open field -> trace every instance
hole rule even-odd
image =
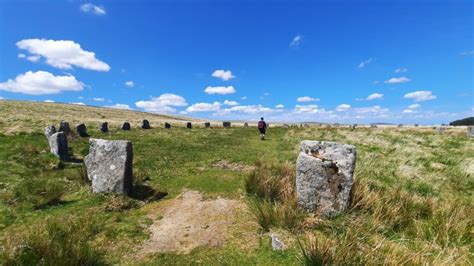
[[[117,264],[163,265],[170,264],[232,264],[297,265],[306,263],[365,264],[423,264],[468,265],[473,263],[474,187],[474,140],[466,138],[466,128],[448,128],[442,135],[430,128],[297,128],[270,128],[266,141],[260,141],[255,128],[205,128],[186,129],[182,127],[121,131],[114,125],[108,134],[98,132],[96,124],[104,120],[116,125],[127,120],[137,125],[142,118],[149,119],[152,125],[170,118],[128,111],[78,106],[2,101],[0,105],[0,233],[1,244],[0,264],[12,265],[49,263],[92,265]],[[305,139],[333,141],[355,145],[357,149],[356,181],[352,205],[345,214],[329,219],[323,219],[298,212],[292,203],[295,166],[300,141]],[[131,197],[93,194],[81,166],[61,162],[48,152],[48,143],[41,130],[48,123],[58,123],[61,119],[69,121],[72,126],[80,122],[95,125],[88,130],[91,137],[109,139],[124,139],[132,141],[134,154],[134,173],[137,189]],[[249,180],[253,177],[262,180],[277,180],[279,193],[276,199],[254,193],[255,186]],[[88,154],[88,140],[72,134],[69,139],[72,154],[79,159]],[[278,234],[288,248],[283,251],[272,251],[269,231]],[[174,118],[177,123],[185,118]]]

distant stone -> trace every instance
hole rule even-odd
[[[55,133],[56,133],[56,129],[54,125],[49,125],[45,127],[44,132],[45,135],[48,140],[49,138],[49,137]]]
[[[67,134],[69,134],[71,132],[70,127],[68,122],[61,121],[60,124],[58,132],[63,132]]]
[[[82,123],[76,126],[76,130],[79,136],[84,137],[89,137],[89,135],[87,133],[87,129],[85,124]]]
[[[271,233],[270,238],[271,236],[272,249],[275,251],[281,251],[286,249],[286,247],[283,242],[279,239],[277,235],[273,233]]]
[[[447,129],[444,127],[438,127],[437,126],[436,131],[440,134],[445,133],[443,132]]]
[[[377,128],[377,125],[375,124],[371,124],[371,126],[369,127],[373,128]]]
[[[211,123],[209,122],[205,122],[204,124],[205,128],[210,128],[211,127]]]
[[[141,128],[144,129],[149,129],[151,128],[150,125],[149,121],[145,119],[142,121],[142,123]]]
[[[249,125],[246,121],[244,124],[244,127],[249,127]]]
[[[166,129],[170,129],[171,128],[171,124],[167,122],[165,122],[165,127]]]
[[[283,124],[282,127],[284,128],[288,128],[291,127],[287,124]]]
[[[230,128],[231,126],[231,122],[227,121],[224,121],[223,123],[223,127],[226,128]]]
[[[51,153],[58,157],[62,160],[66,160],[69,158],[68,153],[69,152],[68,145],[67,137],[65,132],[59,132],[52,134],[48,139],[48,141]]]
[[[89,142],[90,145],[89,154],[85,157],[84,162],[86,166],[88,178],[92,181],[92,189],[94,193],[107,193],[111,192],[116,193],[127,194],[131,192],[133,187],[133,173],[132,169],[133,159],[133,150],[131,141],[119,140],[90,139]]]
[[[354,124],[350,127],[353,129],[355,129],[357,126],[357,124]]]
[[[335,122],[334,127],[339,127],[341,125],[338,123],[336,123]]]
[[[192,123],[191,122],[187,122],[186,126],[188,129],[192,129]]]
[[[130,130],[131,128],[131,126],[129,122],[124,122],[121,127],[122,130]]]
[[[467,134],[469,138],[473,138],[474,136],[474,126],[468,126],[467,129]]]
[[[351,197],[351,192],[353,184],[353,174],[355,169],[356,155],[356,150],[354,146],[332,142],[318,141],[302,141],[300,145],[300,152],[297,160],[296,169],[296,185],[298,206],[309,212],[315,212],[329,217],[341,213],[348,207]]]
[[[398,124],[398,128],[402,128],[403,126],[403,124]]]
[[[418,127],[420,125],[418,124],[414,124],[415,127]]]
[[[106,122],[104,122],[100,124],[99,127],[100,131],[103,133],[107,133],[108,131],[108,123]]]

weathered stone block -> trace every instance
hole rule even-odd
[[[230,128],[231,126],[231,122],[229,121],[224,121],[223,123],[223,127],[226,128]]]
[[[296,171],[296,184],[298,205],[305,210],[309,212],[314,212],[328,216],[336,215],[344,211],[348,206],[350,202],[353,182],[353,174],[355,169],[356,155],[356,150],[354,146],[332,142],[308,141],[302,141],[300,145],[300,152],[297,160]]]
[[[59,130],[57,131],[62,132],[63,132],[67,134],[69,134],[71,132],[70,127],[68,122],[61,121],[60,123]]]
[[[55,133],[56,133],[56,129],[54,125],[49,125],[45,127],[44,132],[45,135],[48,140],[49,138],[49,137]]]
[[[66,160],[69,158],[68,153],[68,143],[66,135],[66,133],[62,132],[58,132],[53,134],[48,138],[48,141],[51,153],[52,153],[58,157],[62,160]]]
[[[165,122],[165,127],[166,129],[170,129],[171,128],[171,124],[167,122]]]
[[[142,123],[141,128],[144,129],[149,129],[151,128],[150,125],[149,121],[145,119],[145,120],[142,121]]]
[[[244,127],[249,127],[248,123],[246,121],[244,124]]]
[[[187,122],[186,126],[188,129],[192,129],[192,123],[191,122]]]
[[[99,127],[101,132],[103,133],[107,133],[108,131],[108,123],[106,122],[102,122],[104,123],[101,123]]]
[[[467,129],[467,134],[469,138],[474,138],[474,126],[468,126]]]
[[[205,122],[204,124],[205,128],[210,128],[211,126],[210,122]]]
[[[89,135],[87,133],[87,129],[85,124],[82,123],[76,126],[76,130],[79,136],[84,137],[89,137]]]
[[[92,188],[94,193],[109,192],[127,194],[131,192],[133,187],[133,173],[132,169],[133,159],[133,150],[131,141],[119,140],[89,139],[90,148],[89,153],[84,160],[86,166],[88,178],[92,181]]]
[[[129,122],[124,122],[121,127],[122,130],[130,130],[131,128],[131,126]]]

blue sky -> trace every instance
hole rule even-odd
[[[0,97],[8,99],[65,102],[218,119],[257,119],[263,115],[270,121],[311,121],[359,123],[381,122],[430,124],[443,123],[474,114],[474,7],[472,1],[193,1],[36,1],[0,0]]]

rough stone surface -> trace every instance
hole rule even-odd
[[[62,132],[58,132],[53,134],[48,138],[48,142],[50,147],[51,154],[52,153],[58,157],[62,160],[64,160],[68,159],[68,142],[67,140],[66,133]]]
[[[328,216],[332,216],[342,212],[346,209],[350,201],[356,157],[356,150],[354,146],[332,142],[308,141],[302,141],[300,145],[300,152],[297,160],[296,169],[296,176],[297,200],[300,207],[309,212],[314,212]]]
[[[150,125],[149,121],[145,119],[145,120],[142,121],[142,123],[141,128],[144,129],[149,129],[151,128]]]
[[[99,127],[101,132],[103,133],[107,133],[108,131],[108,123],[106,122],[102,122],[104,123],[101,123]]]
[[[85,124],[82,123],[76,126],[76,132],[77,132],[79,136],[84,137],[89,137],[89,135],[87,133],[87,129]]]
[[[191,122],[187,122],[186,127],[189,129],[193,128],[192,127],[192,123]]]
[[[164,123],[166,124],[164,124],[166,129],[170,129],[171,128],[171,124],[167,122]]]
[[[468,126],[467,129],[467,134],[469,138],[474,138],[474,126]]]
[[[403,126],[403,124],[399,124],[398,127],[398,128],[402,128]]]
[[[375,124],[371,124],[371,126],[369,127],[373,128],[377,128],[377,125]]]
[[[230,128],[231,126],[231,122],[227,121],[224,121],[223,123],[223,127],[226,128]]]
[[[271,239],[272,249],[276,251],[279,251],[287,249],[283,242],[279,239],[278,235],[271,233],[270,235]]]
[[[291,127],[287,124],[283,124],[282,127],[284,128],[288,128]]]
[[[441,133],[445,133],[443,132],[447,129],[444,127],[437,127],[436,129],[438,133],[443,134]]]
[[[122,130],[130,130],[131,128],[131,126],[129,122],[124,122],[121,127]]]
[[[210,128],[211,126],[210,122],[205,122],[204,124],[205,128]]]
[[[130,141],[120,140],[89,139],[90,148],[89,153],[84,160],[86,166],[88,178],[92,181],[92,188],[94,193],[111,192],[125,194],[127,194],[131,192],[133,184],[133,175],[132,171],[133,155],[132,144]]]
[[[420,125],[418,124],[414,124],[415,127],[418,127]]]
[[[248,127],[249,126],[247,122],[245,122],[244,125],[244,127]]]
[[[71,132],[70,127],[68,122],[61,121],[59,126],[59,130],[57,131],[62,132],[63,132],[67,134]]]
[[[49,125],[45,127],[44,132],[45,135],[48,140],[55,132],[56,134],[56,129],[54,125]]]

